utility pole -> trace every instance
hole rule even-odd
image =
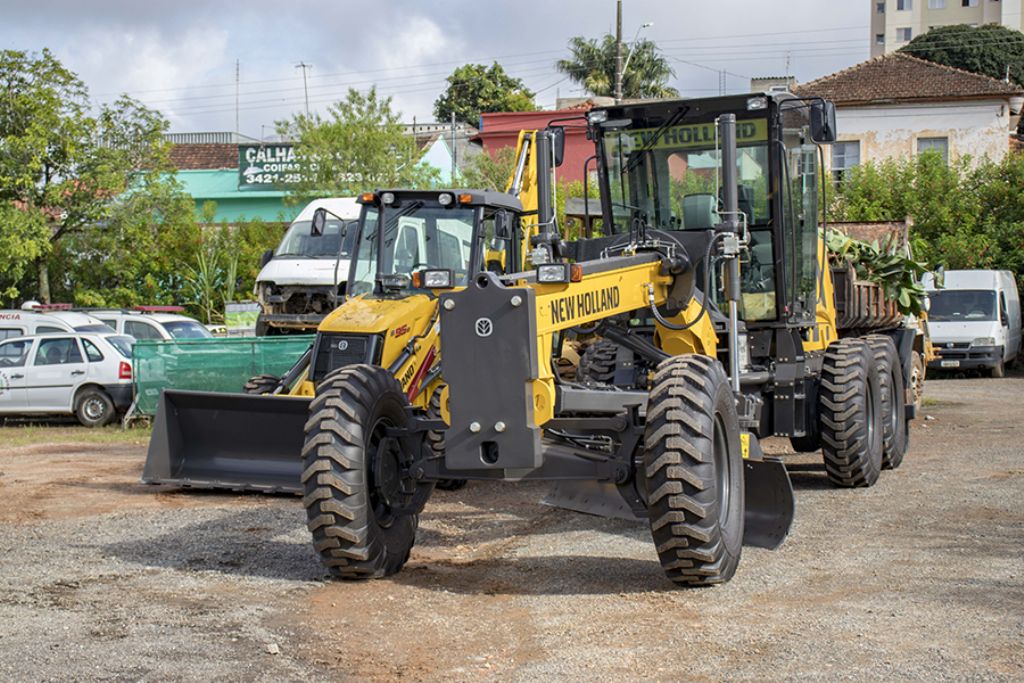
[[[238,135],[240,127],[239,124],[239,106],[240,60],[236,58],[235,87],[235,127],[236,139]]]
[[[615,104],[620,104],[622,99],[623,62],[622,47],[622,0],[617,0],[616,37],[616,66],[614,82],[614,98]]]
[[[313,65],[302,62],[295,66],[302,69],[305,98],[305,112],[307,117],[309,117],[310,112],[309,105],[307,79],[307,70],[312,68]]]
[[[455,112],[452,110],[451,117],[451,184],[454,185],[456,181],[457,168],[456,149],[456,123]]]

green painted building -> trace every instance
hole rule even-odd
[[[184,134],[169,134],[166,139],[172,143],[171,158],[178,170],[176,176],[186,193],[193,197],[200,217],[207,202],[215,202],[214,222],[235,222],[243,220],[260,219],[267,222],[289,223],[302,208],[286,205],[288,173],[293,162],[290,143],[265,143],[233,133],[188,133]]]

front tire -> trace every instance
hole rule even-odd
[[[617,345],[607,340],[601,339],[587,347],[580,359],[576,374],[577,381],[593,384],[610,385],[614,382],[617,361],[618,349]]]
[[[733,397],[724,368],[717,360],[697,355],[671,357],[658,365],[649,399],[645,433],[644,472],[651,530],[662,567],[670,580],[683,586],[701,586],[725,582],[732,578],[739,563],[742,547],[744,508],[744,483],[739,424]]]
[[[990,372],[991,378],[1005,378],[1006,375],[1004,362],[1002,356],[1002,349],[999,350],[1000,355],[998,361],[997,359],[996,365],[991,368]]]
[[[444,431],[430,430],[427,434],[427,443],[430,448],[432,458],[443,460],[446,448]],[[447,491],[455,491],[466,487],[468,480],[464,479],[442,479],[435,482],[436,489]],[[441,389],[437,389],[431,396],[428,413],[432,419],[440,419],[441,413]]]
[[[819,411],[823,458],[828,478],[834,485],[842,487],[868,487],[876,482],[881,471],[883,448],[883,420],[880,375],[872,348],[861,338],[847,338],[836,341],[827,348],[823,364],[819,392]]]
[[[433,486],[413,480],[409,471],[418,454],[406,452],[398,438],[387,433],[389,429],[406,427],[408,402],[396,379],[383,368],[367,365],[351,365],[333,372],[318,386],[305,429],[302,481],[305,495],[303,501],[315,548],[333,576],[345,579],[365,579],[391,575],[399,571],[407,560],[415,540],[419,513]]]
[[[76,417],[82,425],[90,428],[101,427],[112,421],[116,415],[116,409],[109,395],[101,389],[95,388],[82,389],[76,398],[75,405],[75,413]]]

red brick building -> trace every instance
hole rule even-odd
[[[552,121],[565,127],[565,150],[562,165],[556,169],[556,180],[561,181],[582,181],[584,176],[583,169],[584,161],[594,153],[593,142],[586,138],[586,113],[590,108],[590,104],[568,109],[527,112],[505,112],[485,113],[481,114],[481,128],[478,134],[473,137],[472,141],[481,144],[485,152],[493,155],[496,151],[505,147],[515,147],[520,130],[544,129]],[[590,163],[589,170],[594,171],[594,162]]]

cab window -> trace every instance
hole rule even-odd
[[[141,340],[146,339],[160,340],[163,338],[159,331],[153,326],[147,323],[129,320],[125,322],[125,326],[124,333]]]
[[[41,339],[36,354],[34,364],[38,366],[47,365],[83,363],[82,355],[74,338]]]
[[[104,358],[103,354],[95,344],[87,339],[83,339],[82,341],[85,351],[87,359],[91,362],[101,362]]]
[[[511,215],[505,214],[503,218],[498,218],[499,212],[490,212],[484,216],[482,224],[482,235],[481,239],[482,253],[480,269],[502,274],[516,272],[519,268],[513,256],[514,240],[511,235],[501,236],[497,235],[497,224],[501,221],[505,221],[508,225],[513,219]]]
[[[32,343],[32,340],[17,340],[0,344],[0,367],[19,367],[24,366]]]
[[[26,333],[24,329],[20,328],[4,327],[6,328],[0,328],[0,340],[8,339],[9,338],[22,336]]]
[[[66,332],[67,330],[57,327],[41,325],[36,328],[36,334],[57,333]]]

